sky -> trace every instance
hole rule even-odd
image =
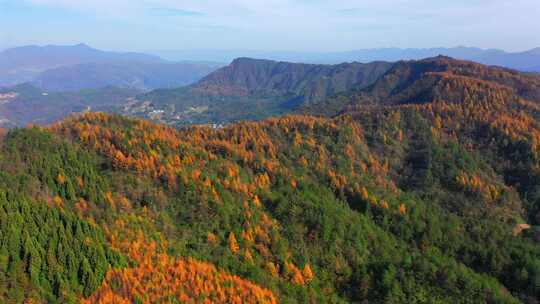
[[[37,0],[0,0],[0,48],[4,48],[30,44],[69,44],[86,43],[94,47],[111,50],[179,50],[188,49],[294,51],[341,51],[366,48],[397,47],[408,48],[467,46],[503,49],[509,51],[522,51],[540,46],[540,0],[337,0],[331,1],[315,0]]]

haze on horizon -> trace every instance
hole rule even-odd
[[[312,0],[231,0],[227,1],[207,0],[36,0],[0,0],[0,49],[10,47],[30,44],[74,44],[83,42],[102,49],[139,51],[189,49],[237,50],[338,51],[366,48],[397,47],[407,48],[452,47],[460,45],[520,51],[540,46],[540,0],[450,0],[432,1],[424,0],[334,1]]]

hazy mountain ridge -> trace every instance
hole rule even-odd
[[[535,71],[540,72],[540,56],[538,48],[520,52],[508,52],[496,49],[485,49],[470,47],[460,47],[444,48],[375,48],[336,52],[307,52],[297,51],[293,52],[281,51],[272,51],[224,50],[219,51],[205,50],[156,51],[155,53],[172,60],[186,59],[199,60],[210,60],[224,62],[229,62],[234,59],[240,57],[266,58],[272,60],[294,62],[335,64],[343,62],[351,62],[356,61],[361,62],[384,61],[416,60],[443,55],[459,59],[476,61],[483,64],[496,65],[526,71]]]
[[[116,85],[145,90],[157,88],[163,86],[167,87],[185,85],[193,82],[216,68],[216,64],[204,63],[181,63],[168,61],[154,55],[131,52],[116,52],[104,51],[92,48],[84,44],[70,46],[27,46],[9,49],[0,52],[0,87],[6,87],[26,82],[33,82],[44,89],[58,90],[58,91],[96,88],[100,85],[103,86]]]
[[[347,58],[360,58],[359,61],[388,60],[388,61],[415,60],[441,55],[463,60],[469,60],[488,65],[495,65],[523,71],[532,71],[540,62],[540,54],[537,49],[520,52],[508,52],[496,49],[484,49],[468,47],[457,47],[453,48],[438,48],[416,49],[412,48],[406,49],[393,48],[379,49],[371,49],[361,50],[339,53],[335,54],[336,58],[342,57]]]
[[[114,63],[87,63],[56,68],[45,71],[40,74],[31,81],[32,84],[44,90],[55,91],[73,91],[85,89],[95,89],[110,86],[143,90],[150,90],[160,88],[171,88],[183,86],[193,83],[215,70],[215,67],[197,64],[175,63],[163,63],[118,62]]]
[[[0,53],[0,85],[8,86],[32,80],[33,77],[46,70],[65,66],[85,63],[100,62],[127,61],[161,63],[166,61],[156,56],[137,53],[125,53],[101,51],[90,47],[84,44],[79,44],[72,46],[58,46],[54,45],[44,46],[24,46],[5,50]]]

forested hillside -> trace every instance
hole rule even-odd
[[[397,62],[390,70],[371,85],[365,88],[359,88],[345,92],[306,106],[307,113],[334,115],[348,111],[357,106],[374,105],[388,105],[419,104],[436,102],[459,103],[482,100],[491,103],[493,99],[516,100],[520,98],[540,103],[540,74],[522,73],[508,69],[496,67],[490,67],[468,61],[461,61],[442,56],[415,61],[405,61]]]
[[[239,96],[260,94],[282,96],[291,95],[301,97],[299,103],[309,103],[320,100],[337,93],[347,91],[354,87],[365,87],[371,84],[391,67],[393,63],[383,62],[376,62],[365,64],[355,62],[330,65],[303,64],[244,58],[237,58],[230,65],[210,74],[193,86],[195,91],[210,94]]]
[[[3,137],[0,152],[0,181],[1,269],[0,302],[20,303],[26,298],[38,303],[204,303],[514,303],[539,303],[540,291],[540,133],[537,77],[444,58],[398,64],[370,86],[306,108],[315,114],[328,113],[330,117],[291,115],[254,122],[239,122],[220,128],[194,126],[176,129],[142,120],[100,113],[86,113],[48,127],[11,130]]]

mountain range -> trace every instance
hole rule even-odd
[[[487,87],[480,94],[486,94],[487,88],[511,92],[505,96],[509,99],[521,98],[540,103],[540,75],[520,72],[500,67],[488,67],[474,62],[457,60],[443,56],[439,56],[420,60],[404,61],[398,62],[373,84],[363,89],[350,91],[328,98],[317,104],[309,105],[303,109],[313,113],[325,113],[329,115],[334,115],[348,111],[352,108],[367,105],[388,105],[427,104],[443,100],[447,103],[460,103],[467,99],[469,94],[476,94],[479,90],[469,88],[469,82]],[[495,97],[479,95],[471,98],[477,100]]]
[[[71,91],[85,89],[94,89],[107,86],[115,86],[134,89],[147,90],[164,87],[176,87],[189,84],[199,79],[215,69],[217,65],[208,63],[182,62],[170,62],[157,56],[140,53],[126,52],[113,52],[98,50],[83,44],[71,46],[27,46],[9,49],[0,52],[0,87],[6,87],[29,82],[43,90],[56,91]]]
[[[359,99],[373,103],[391,103],[390,96],[378,96],[380,92],[388,92],[392,80],[402,77],[396,70],[411,77],[392,90],[393,97],[405,87],[409,90],[399,94],[412,94],[409,98],[415,101],[429,97],[410,93],[411,89],[420,90],[418,82],[433,92],[438,74],[424,74],[423,69],[429,70],[434,67],[421,67],[430,60],[389,62],[375,61],[366,64],[357,62],[334,64],[310,64],[247,58],[243,57],[233,60],[230,65],[221,68],[211,63],[167,63],[158,57],[134,53],[113,53],[97,51],[85,45],[61,47],[59,52],[56,47],[24,48],[22,54],[34,54],[30,50],[47,54],[58,54],[43,62],[58,65],[59,60],[66,52],[64,63],[68,65],[48,69],[40,73],[24,86],[9,87],[2,90],[5,96],[0,107],[1,126],[23,126],[29,123],[46,124],[72,113],[89,110],[103,110],[146,118],[178,126],[200,123],[223,124],[246,119],[261,119],[271,116],[317,108],[322,112],[329,113],[338,111],[352,100]],[[465,48],[453,49],[455,54],[481,54],[481,50]],[[515,74],[521,77],[536,77],[502,68],[490,67],[505,74]],[[71,64],[95,59],[100,62]],[[441,49],[431,49],[425,52],[437,52]],[[62,111],[55,112],[60,104]],[[443,62],[444,56],[435,62]],[[530,51],[531,57],[538,52]],[[443,71],[443,66],[436,66]]]
[[[229,65],[212,73],[190,86],[174,89],[160,89],[136,97],[135,102],[131,103],[122,110],[125,114],[157,118],[168,123],[178,124],[207,123],[223,123],[243,119],[258,119],[288,112],[302,105],[323,100],[327,97],[356,88],[363,88],[373,83],[394,64],[386,62],[375,62],[367,64],[357,63],[346,63],[335,65],[307,64],[245,58],[238,58]]]
[[[170,61],[158,56],[144,53],[102,51],[83,44],[69,46],[48,45],[44,46],[26,46],[7,49],[0,52],[0,87],[6,87],[28,82],[44,90],[55,91],[71,91],[83,89],[94,89],[105,86],[115,86],[149,91],[153,89],[178,87],[191,84],[223,65],[217,62],[229,62],[240,57],[263,58],[290,62],[320,64],[337,64],[345,62],[365,62],[382,61],[393,62],[403,60],[419,59],[443,55],[458,59],[469,60],[488,65],[495,65],[528,72],[540,72],[540,49],[512,53],[494,49],[484,49],[467,47],[416,49],[385,48],[381,49],[362,49],[350,51],[327,53],[305,52],[265,52],[234,50],[215,51],[209,50],[185,51],[156,51],[156,53],[174,60]]]
[[[113,86],[121,88],[129,88],[147,91],[158,88],[175,88],[193,83],[215,70],[215,67],[201,64],[189,63],[158,63],[136,62],[111,62],[109,63],[89,63],[66,66],[47,70],[41,73],[31,80],[31,84],[44,90],[60,92],[67,91],[76,91],[86,89],[97,89],[109,86]]]
[[[496,65],[528,72],[532,71],[540,72],[540,48],[519,52],[511,52],[495,49],[485,49],[470,47],[454,47],[452,48],[384,48],[362,49],[338,52],[301,52],[273,51],[227,50],[203,50],[155,51],[158,55],[174,60],[186,59],[197,60],[207,60],[223,62],[229,62],[235,58],[242,57],[263,58],[281,61],[308,63],[333,64],[356,61],[365,63],[375,61],[386,61],[415,60],[442,55],[458,59],[473,61],[488,65]]]
[[[376,104],[392,104],[412,102],[430,102],[438,98],[434,94],[440,91],[448,72],[452,71],[464,77],[478,74],[477,70],[490,71],[489,77],[481,76],[484,81],[493,81],[512,88],[525,98],[536,100],[539,96],[537,80],[540,76],[498,67],[486,67],[472,62],[455,60],[444,55],[427,59],[395,62],[347,63],[332,65],[305,64],[243,58],[236,59],[231,64],[212,73],[192,85],[176,89],[161,89],[137,96],[131,103],[123,108],[121,112],[125,114],[139,116],[177,125],[183,125],[197,123],[214,123],[221,124],[244,119],[260,119],[270,116],[316,108],[322,113],[338,111],[353,101]]]

